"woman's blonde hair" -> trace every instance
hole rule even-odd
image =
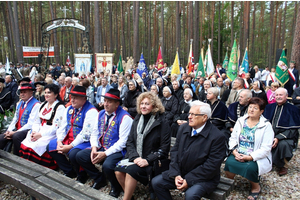
[[[41,93],[40,94],[37,90],[35,93],[36,96],[41,96],[45,95],[44,88],[44,86],[42,85],[36,84],[40,86],[42,90],[41,89]]]
[[[45,82],[48,84],[52,84],[53,82],[52,78],[48,77],[46,79],[45,77]]]
[[[271,83],[271,86],[279,88],[279,83],[275,82]]]
[[[161,100],[158,98],[159,97],[151,92],[143,92],[145,93],[141,93],[137,99],[136,109],[138,114],[141,114],[140,105],[141,101],[147,98],[149,99],[153,107],[152,111],[151,112],[152,114],[156,114],[157,112],[164,113],[165,111],[164,105],[163,107]]]

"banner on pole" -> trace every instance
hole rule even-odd
[[[23,46],[23,58],[38,58],[38,56],[41,52],[41,47],[35,47]],[[54,57],[54,46],[50,46],[52,47],[49,47],[49,53],[48,57]]]

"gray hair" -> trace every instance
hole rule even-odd
[[[219,89],[216,87],[210,87],[212,88],[208,88],[207,91],[208,92],[212,92],[214,96],[215,95],[217,98],[219,95]]]
[[[74,77],[73,76],[72,81],[75,80],[78,84],[79,82],[79,78],[78,77]]]
[[[197,101],[193,101],[191,104],[191,107],[196,106],[200,106],[200,114],[204,114],[207,115],[208,119],[211,117],[211,108],[209,104],[202,102],[198,100],[195,100]]]
[[[288,97],[288,92],[286,88],[279,87],[279,88],[275,90],[275,93],[278,91],[282,90],[285,91],[285,92]]]
[[[240,93],[239,94],[243,93],[241,92],[245,92],[245,93],[247,97],[248,98],[252,98],[252,92],[248,89],[241,89]]]

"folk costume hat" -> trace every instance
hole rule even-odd
[[[72,90],[68,93],[75,96],[80,96],[87,97],[86,95],[86,91],[85,87],[77,85],[76,85],[73,90]]]
[[[31,82],[30,78],[28,77],[24,77],[17,82],[20,84],[20,82],[25,81],[29,83]]]
[[[30,90],[34,91],[36,89],[31,85],[33,84],[27,83],[23,83],[19,88],[20,92],[22,90]]]
[[[117,89],[112,88],[104,95],[100,95],[103,96],[105,98],[116,100],[121,101],[120,95],[120,91]]]

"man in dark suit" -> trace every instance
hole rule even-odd
[[[256,69],[252,68],[252,64],[250,61],[249,66],[249,70],[248,71],[250,74],[250,79],[251,77],[252,81],[255,76],[255,70]]]
[[[284,86],[288,91],[288,96],[292,96],[293,92],[294,89],[298,86],[299,74],[297,69],[295,69],[295,63],[296,65],[295,61],[291,61],[290,64],[290,68],[288,70],[289,76],[289,80]]]
[[[191,108],[189,112],[189,122],[181,125],[178,131],[175,144],[171,151],[171,162],[168,170],[157,176],[152,181],[152,185],[155,193],[159,200],[165,200],[172,199],[169,189],[177,189],[185,192],[185,199],[198,199],[211,192],[217,187],[220,179],[220,167],[223,160],[224,160],[226,148],[224,143],[225,137],[223,133],[218,130],[218,128],[211,124],[208,120],[211,116],[211,107],[207,104],[199,101],[195,101],[191,103]]]
[[[104,100],[103,95],[104,95],[108,92],[111,87],[109,83],[108,85],[108,81],[107,78],[103,77],[101,79],[101,86],[98,87],[96,97],[96,103],[94,105],[98,110],[99,111],[104,109]]]
[[[17,94],[18,86],[18,84],[14,81],[13,80],[12,76],[10,75],[6,75],[5,80],[6,87],[11,93],[11,98],[12,102],[11,109],[15,108],[17,101],[18,103],[19,98]]]

